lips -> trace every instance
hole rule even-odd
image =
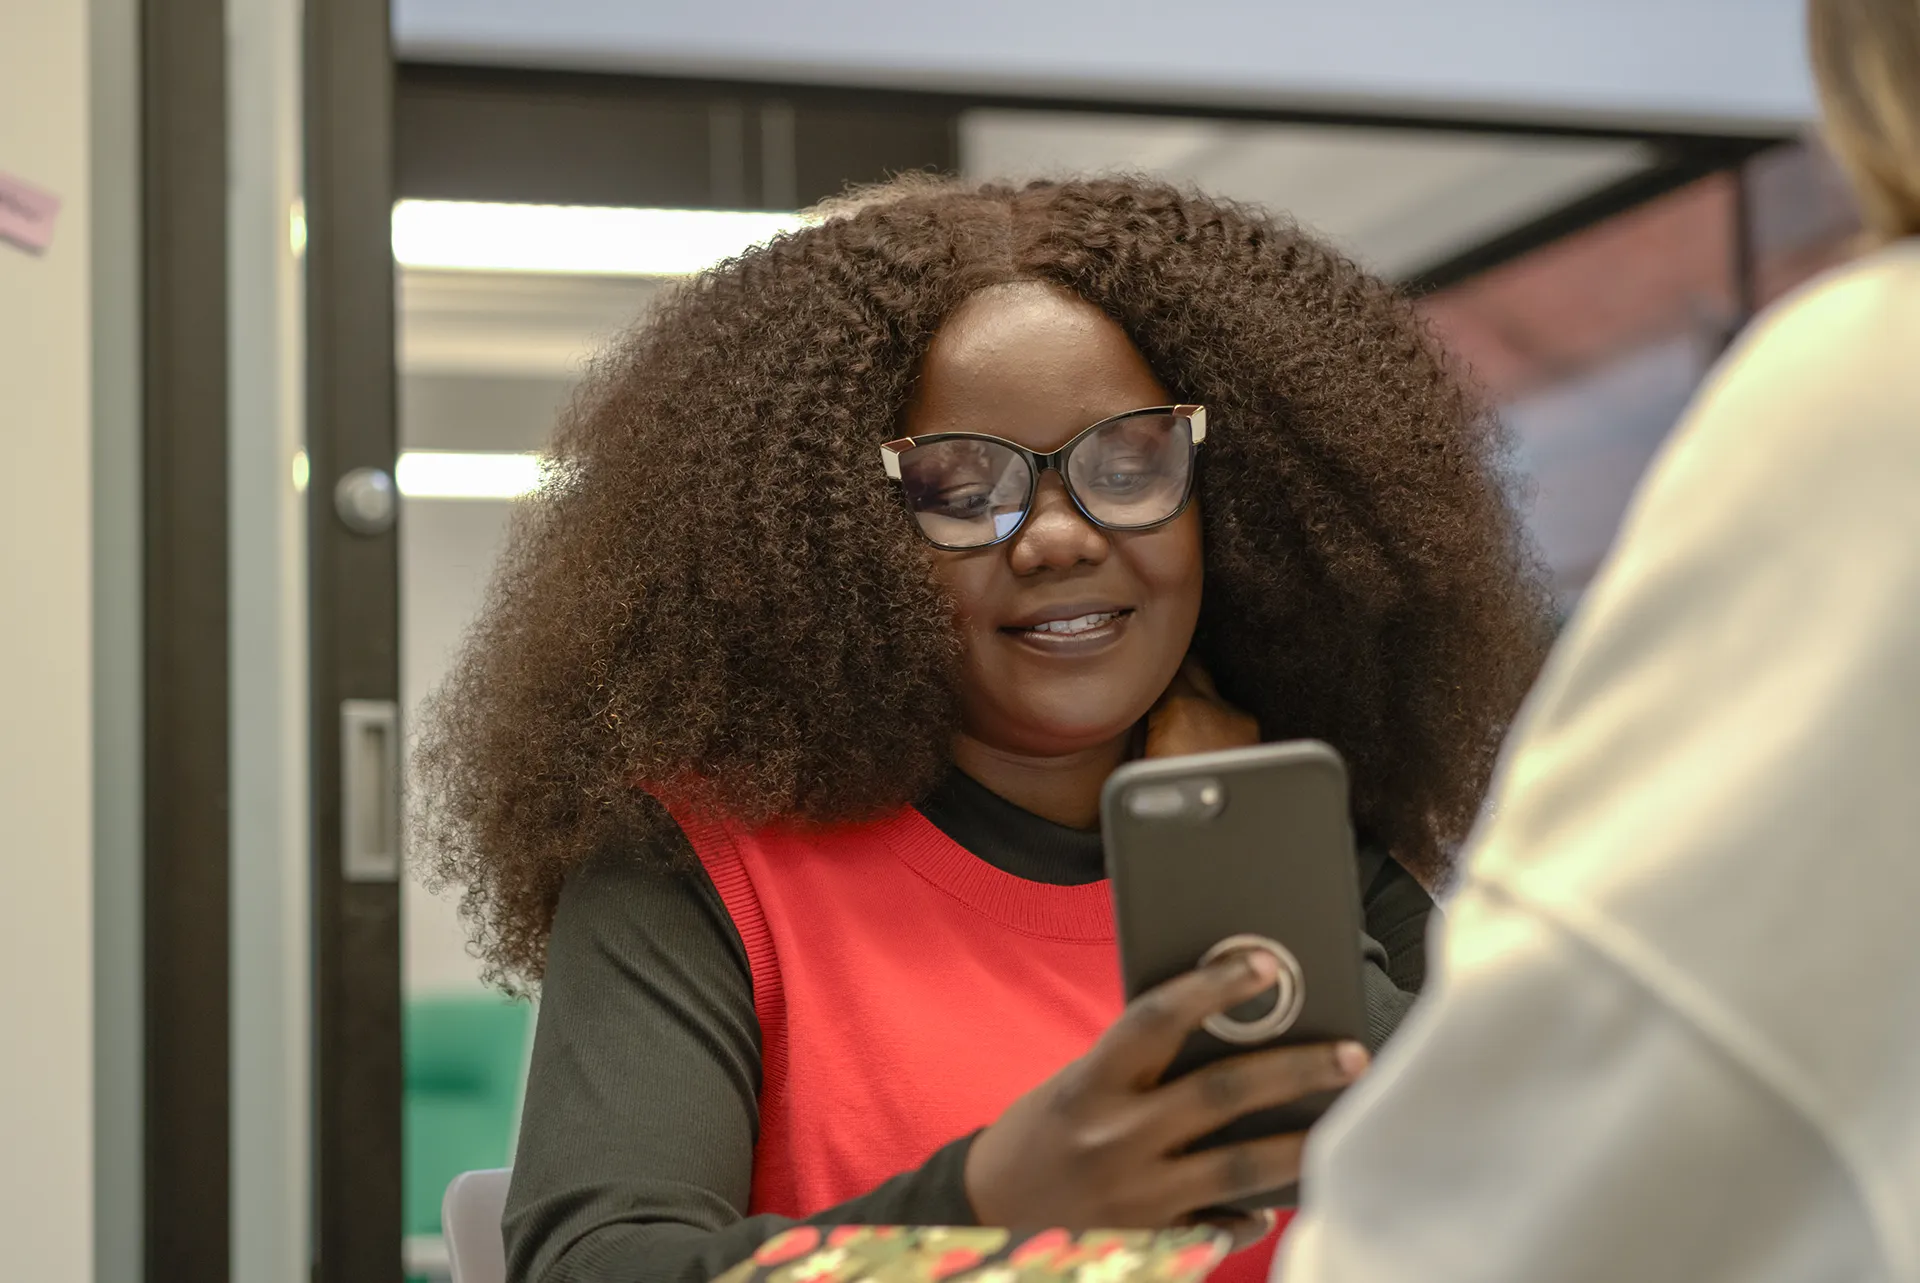
[[[999,632],[1026,653],[1056,661],[1090,659],[1118,645],[1127,632],[1134,613],[1133,608],[1104,603],[1082,602],[1030,612],[1013,624],[1002,626]]]
[[[1132,608],[1104,602],[1075,602],[1033,611],[1002,627],[1001,631],[1014,634],[1071,637],[1096,631],[1132,614]]]
[[[1094,612],[1070,619],[1045,622],[1015,631],[1064,636],[1071,636],[1087,633],[1119,618],[1121,612]]]

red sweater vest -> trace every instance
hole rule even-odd
[[[957,845],[915,810],[879,822],[802,834],[777,830],[748,833],[696,820],[682,824],[746,946],[762,1043],[763,1076],[750,1212],[805,1217],[857,1195],[922,1162],[945,1143],[994,1121],[1008,1105],[1086,1051],[1120,1012],[1123,1000],[1108,883],[1057,886],[1026,881],[1001,871]],[[1273,1238],[1228,1260],[1212,1276],[1219,1283],[1262,1283],[1272,1254]]]

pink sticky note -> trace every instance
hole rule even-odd
[[[36,253],[44,251],[51,243],[57,214],[61,203],[58,197],[9,174],[0,171],[0,239],[5,239],[26,250]]]

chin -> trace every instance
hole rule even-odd
[[[1018,751],[1036,756],[1064,756],[1097,749],[1129,734],[1151,705],[1150,699],[1136,707],[1133,702],[1105,704],[1099,708],[1082,704],[1072,707],[1026,707],[1014,716],[1003,714],[994,718],[1002,732],[991,737]]]

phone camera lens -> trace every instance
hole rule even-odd
[[[1181,789],[1174,786],[1160,785],[1138,788],[1128,794],[1126,803],[1129,811],[1137,818],[1148,819],[1166,819],[1182,814],[1187,806]]]

